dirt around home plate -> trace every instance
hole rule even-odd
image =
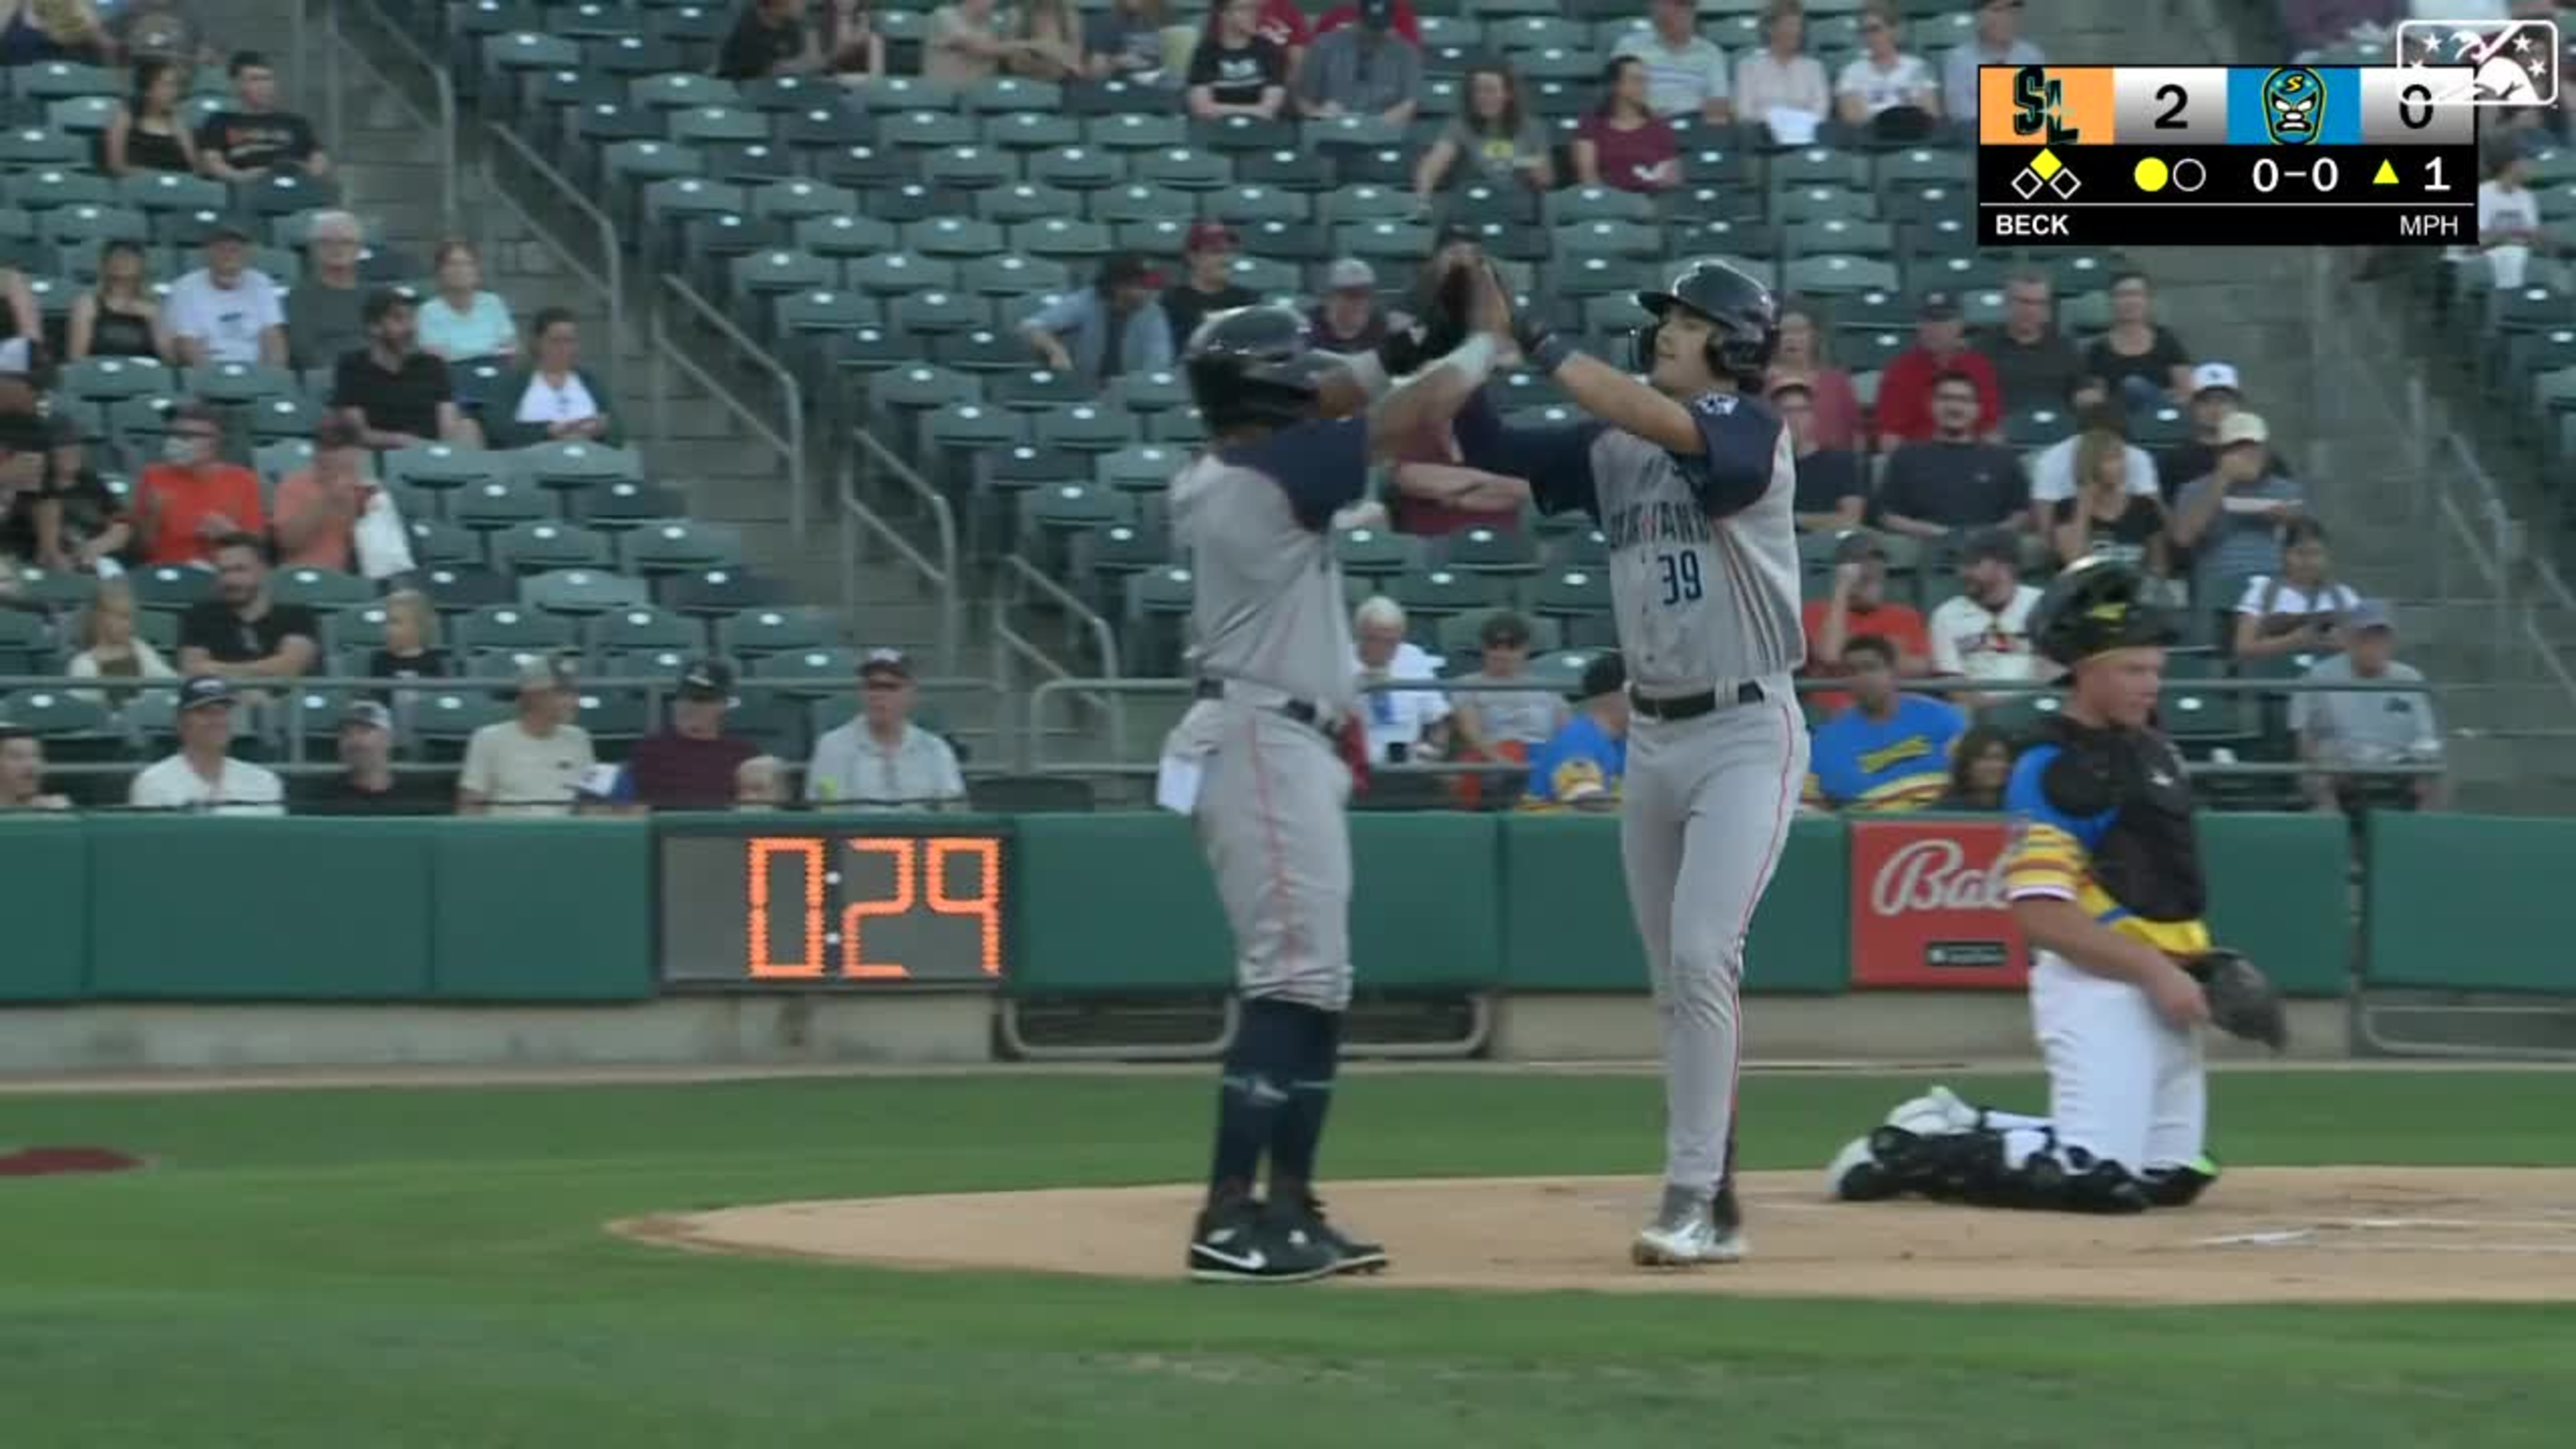
[[[1918,1202],[1847,1204],[1824,1200],[1820,1173],[1751,1173],[1742,1178],[1752,1256],[1742,1264],[1681,1272],[1637,1270],[1625,1261],[1627,1241],[1656,1195],[1652,1181],[1612,1178],[1375,1181],[1333,1185],[1336,1217],[1388,1242],[1396,1267],[1383,1277],[1337,1280],[1331,1291],[1385,1291],[1410,1287],[1657,1292],[2120,1304],[2576,1300],[2576,1170],[2322,1168],[2233,1170],[2196,1206],[2123,1219],[1987,1210]],[[697,1250],[824,1258],[922,1270],[1022,1271],[1175,1280],[1197,1189],[1157,1186],[766,1204],[618,1222],[611,1229],[631,1238]]]

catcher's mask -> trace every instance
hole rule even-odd
[[[2027,629],[2034,647],[2046,658],[2070,668],[2084,659],[2114,649],[2171,646],[2180,636],[2167,611],[2147,600],[2144,576],[2129,565],[2097,556],[2078,561],[2052,581],[2030,613]]]
[[[1210,433],[1251,425],[1284,427],[1316,416],[1319,381],[1342,363],[1311,346],[1305,320],[1289,307],[1257,305],[1220,312],[1206,319],[1192,336],[1185,352],[1185,368],[1193,398]]]
[[[1657,320],[1636,333],[1634,371],[1652,374],[1661,320],[1678,307],[1716,324],[1716,334],[1707,346],[1707,362],[1714,375],[1732,379],[1743,391],[1757,391],[1779,341],[1780,307],[1771,290],[1737,268],[1722,262],[1702,261],[1682,271],[1665,290],[1636,293],[1636,301]]]

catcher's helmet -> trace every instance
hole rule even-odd
[[[1191,337],[1185,352],[1185,365],[1193,399],[1209,432],[1248,425],[1285,426],[1314,416],[1318,381],[1342,363],[1312,347],[1304,319],[1290,307],[1257,305],[1220,312],[1206,319]]]
[[[2073,564],[2052,581],[2030,613],[2027,629],[2034,646],[2046,658],[2070,668],[2084,658],[2113,649],[2172,645],[2180,635],[2164,608],[2147,601],[2144,577],[2130,565],[2094,556]]]
[[[1756,390],[1778,343],[1781,309],[1772,291],[1739,269],[1720,261],[1701,261],[1680,272],[1666,290],[1636,293],[1636,302],[1659,320],[1637,332],[1635,370],[1651,372],[1660,320],[1677,306],[1716,323],[1718,330],[1708,347],[1708,364],[1718,376],[1732,378],[1742,389]]]

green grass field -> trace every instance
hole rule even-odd
[[[1210,1091],[1197,1076],[981,1075],[675,1086],[0,1097],[0,1144],[98,1143],[151,1154],[149,1172],[0,1181],[0,1442],[14,1449],[471,1446],[1240,1445],[1252,1446],[1889,1445],[2560,1445],[2576,1420],[2576,1306],[2103,1310],[1657,1296],[1232,1289],[880,1270],[680,1253],[612,1239],[601,1224],[620,1216],[776,1199],[1184,1180],[1200,1170]],[[2408,1072],[2229,1074],[2215,1080],[2216,1151],[2235,1164],[2576,1164],[2565,1108],[2576,1075]],[[1652,1171],[1660,1090],[1649,1078],[1428,1073],[1355,1076],[1343,1091],[1326,1171],[1340,1177]],[[1808,1167],[1920,1083],[1886,1078],[1774,1076],[1746,1080],[1745,1167]],[[2038,1101],[2035,1080],[1991,1079],[1979,1096]]]

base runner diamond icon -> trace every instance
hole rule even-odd
[[[2026,168],[2014,175],[2010,183],[2015,191],[2026,200],[2032,198],[2040,189],[2043,184],[2030,169]]]
[[[2061,169],[2051,184],[2051,188],[2062,200],[2071,199],[2078,189],[2080,184],[2077,178],[2071,170]]]

